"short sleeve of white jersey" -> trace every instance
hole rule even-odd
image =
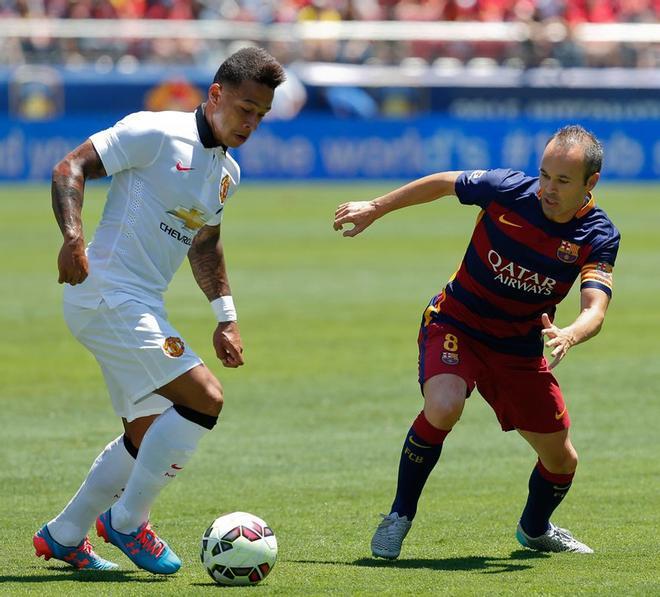
[[[222,223],[224,211],[224,209],[219,209],[217,213],[208,220],[205,225],[210,226],[216,226]]]
[[[229,198],[233,196],[237,189],[240,182],[240,168],[236,162],[231,156],[227,155],[220,183],[219,194],[219,208],[216,212],[206,223],[207,226],[216,226],[220,224],[223,218],[225,205]]]
[[[94,134],[90,138],[101,159],[107,174],[112,175],[119,171],[134,168],[146,167],[155,161],[159,153],[165,138],[164,133],[157,125],[155,112],[138,112],[127,116],[112,127]]]

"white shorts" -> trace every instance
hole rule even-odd
[[[179,334],[167,321],[164,309],[151,307],[135,301],[128,301],[111,310],[104,301],[97,309],[90,309],[65,302],[63,307],[65,320],[74,336],[94,355],[102,370],[116,414],[130,421],[136,418],[161,413],[173,403],[153,391],[168,383],[203,362],[187,345]]]

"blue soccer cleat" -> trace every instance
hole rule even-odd
[[[178,571],[181,566],[181,560],[169,547],[166,542],[160,539],[151,528],[148,521],[142,524],[135,532],[128,534],[118,532],[111,526],[111,511],[107,510],[99,516],[96,522],[97,534],[106,541],[111,543],[123,551],[126,556],[138,567],[156,574],[172,574]]]
[[[65,546],[54,540],[49,531],[46,524],[33,536],[33,544],[35,548],[37,557],[44,556],[45,560],[53,558],[63,561],[72,566],[78,569],[101,570],[113,570],[118,568],[118,565],[102,558],[95,553],[87,537],[77,546]]]

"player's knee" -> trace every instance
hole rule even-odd
[[[457,400],[444,398],[426,399],[424,410],[425,415],[431,425],[440,429],[450,429],[459,421],[463,408],[463,400]]]
[[[561,452],[546,457],[547,463],[543,462],[545,467],[552,472],[560,474],[571,474],[575,472],[578,464],[578,454],[572,446],[565,446]]]
[[[208,413],[214,416],[218,416],[222,409],[224,402],[223,392],[222,387],[219,381],[212,376],[203,387],[203,392],[202,401]]]
[[[567,449],[562,466],[566,474],[574,473],[578,464],[578,457],[577,453],[574,448],[571,447],[568,451]]]
[[[181,376],[172,382],[159,389],[158,393],[176,404],[189,408],[202,414],[217,417],[221,411],[223,404],[223,393],[221,384],[205,366],[201,365]]]
[[[571,442],[569,438],[565,443],[562,456],[563,456],[561,465],[564,472],[568,474],[575,472],[578,464],[578,456],[577,452]]]
[[[458,376],[445,374],[430,378],[424,385],[424,393],[425,401],[424,412],[427,419],[435,428],[450,430],[459,420],[463,410],[466,396],[466,382]]]
[[[223,393],[221,383],[212,375],[208,375],[204,379],[200,380],[192,387],[188,388],[180,403],[203,414],[216,417],[220,414],[223,404]]]

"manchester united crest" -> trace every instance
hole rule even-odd
[[[230,178],[228,174],[226,174],[221,181],[219,193],[219,199],[221,204],[225,204],[224,203],[227,197],[230,185]]]
[[[163,343],[163,351],[168,357],[175,358],[182,356],[185,350],[185,345],[182,339],[177,337],[167,337]]]
[[[577,261],[579,253],[580,246],[565,240],[562,240],[560,245],[557,251],[557,258],[566,263],[573,263]]]

